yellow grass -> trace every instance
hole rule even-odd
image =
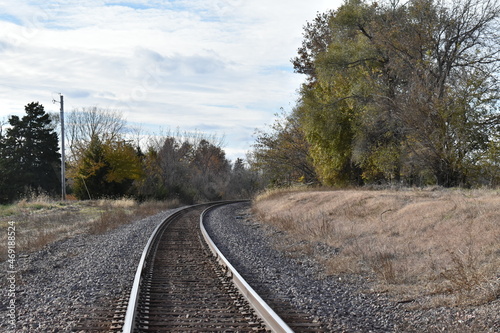
[[[49,243],[79,234],[99,234],[104,233],[119,226],[157,213],[163,210],[179,206],[178,201],[148,202],[140,203],[130,199],[85,201],[71,201],[59,202],[48,199],[37,198],[28,200],[23,200],[14,205],[0,206],[0,228],[4,230],[0,236],[0,244],[7,244],[7,232],[10,220],[15,222],[15,244],[17,253],[23,253],[37,250]],[[6,251],[1,251],[0,260],[6,260]]]
[[[266,193],[256,198],[252,207],[260,219],[286,231],[294,241],[306,240],[312,244],[320,241],[340,250],[338,255],[318,259],[322,261],[328,274],[368,274],[376,277],[379,290],[388,290],[401,299],[417,298],[428,306],[472,304],[490,302],[500,297],[500,191],[437,190],[379,191],[357,190],[341,191],[286,191]]]

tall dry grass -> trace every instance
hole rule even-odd
[[[266,193],[256,198],[253,208],[259,219],[286,231],[295,242],[308,241],[310,245],[319,242],[330,245],[339,254],[318,258],[324,263],[327,274],[371,274],[377,278],[379,290],[388,290],[404,298],[425,298],[428,305],[448,305],[484,303],[500,298],[500,192],[491,190],[477,191],[458,190],[450,191],[441,190],[371,191],[350,190],[346,191],[320,191]]]
[[[101,234],[120,226],[145,217],[153,215],[161,211],[179,206],[179,202],[175,200],[158,202],[154,201],[140,203],[130,199],[114,200],[74,201],[54,201],[49,198],[38,197],[20,201],[14,205],[0,206],[0,228],[6,231],[0,234],[0,244],[7,244],[7,228],[9,221],[14,221],[16,228],[16,252],[21,253],[35,251],[52,242],[80,234]],[[6,251],[1,251],[0,260],[6,260]]]

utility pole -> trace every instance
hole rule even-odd
[[[65,142],[64,121],[64,105],[63,96],[64,95],[60,94],[60,107],[61,129],[61,190],[62,200],[65,201],[66,199],[66,192],[65,171]]]
[[[65,145],[64,122],[64,103],[63,96],[60,92],[60,111],[61,133],[61,196],[63,201],[67,200],[66,199],[66,193],[65,170]],[[53,104],[54,103],[58,102],[55,100],[53,100]]]

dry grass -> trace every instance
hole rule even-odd
[[[374,191],[349,190],[345,191],[299,191],[268,193],[255,198],[254,211],[260,219],[286,231],[296,242],[302,240],[325,243],[340,250],[338,255],[321,258],[328,274],[342,274],[347,273],[376,275],[379,290],[389,290],[402,299],[415,298],[426,299],[427,305],[458,305],[486,303],[500,298],[500,192],[492,190],[473,191],[459,190],[450,191],[440,190]]]
[[[157,213],[163,210],[179,206],[178,201],[152,202],[139,203],[131,199],[113,200],[79,201],[53,201],[47,198],[37,198],[28,200],[23,200],[14,205],[0,206],[0,227],[5,231],[0,236],[0,244],[7,244],[8,221],[16,221],[16,252],[21,253],[35,251],[52,242],[79,234],[102,234],[119,226]],[[6,259],[6,252],[2,251],[0,257],[1,261]]]

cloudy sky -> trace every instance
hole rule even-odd
[[[129,124],[142,127],[144,131],[157,133],[164,130],[198,131],[225,137],[225,149],[229,158],[244,157],[254,140],[253,134],[256,128],[263,128],[272,122],[280,107],[290,111],[297,97],[296,91],[305,77],[294,73],[290,62],[302,40],[302,26],[315,18],[316,14],[338,6],[341,0],[131,0],[127,1],[109,0],[0,0],[0,121],[13,114],[24,115],[24,105],[37,100],[49,111],[58,111],[60,106],[51,102],[63,93],[65,102],[65,111],[92,106],[121,110]]]

